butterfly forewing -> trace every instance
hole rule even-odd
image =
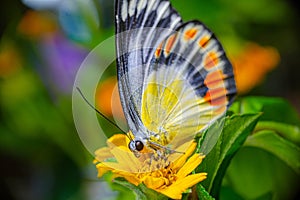
[[[116,32],[117,66],[120,96],[124,112],[130,129],[135,133],[142,125],[140,118],[141,100],[144,82],[150,67],[150,62],[154,50],[158,44],[162,42],[164,38],[168,36],[172,31],[182,23],[181,19],[177,12],[172,8],[169,1],[165,0],[116,0]]]

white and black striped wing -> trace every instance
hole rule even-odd
[[[151,69],[151,60],[158,45],[179,26],[182,24],[181,18],[175,10],[171,7],[169,0],[116,0],[115,17],[116,15],[116,42],[117,64],[118,81],[121,100],[126,119],[130,129],[134,132],[138,131],[140,127],[143,127],[140,117],[142,93],[146,77]]]

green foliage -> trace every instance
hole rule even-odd
[[[218,197],[222,181],[222,179],[231,160],[248,136],[253,130],[259,118],[260,114],[245,114],[241,115],[234,115],[226,118],[223,130],[216,144],[212,150],[205,158],[202,164],[197,168],[196,172],[208,172],[208,178],[201,183],[208,192],[214,197]]]
[[[264,131],[257,132],[253,135],[248,138],[245,144],[245,146],[260,148],[273,154],[294,170],[297,174],[300,174],[300,147],[291,142],[281,137],[273,131],[267,130],[262,130]]]
[[[297,112],[285,100],[278,98],[254,97],[246,97],[238,101],[232,106],[231,111],[238,113],[246,113],[263,112],[252,134],[247,139],[243,147],[232,160],[224,179],[221,194],[221,198],[230,199],[234,196],[239,196],[244,199],[291,199],[295,198],[297,187],[299,185],[300,155],[299,141],[300,137],[299,130],[299,120]]]
[[[297,112],[293,109],[287,101],[279,98],[255,97],[247,97],[237,101],[231,108],[229,114],[225,119],[224,127],[216,144],[209,154],[208,153],[203,162],[197,169],[196,172],[208,172],[208,178],[196,186],[197,190],[198,196],[204,199],[213,197],[224,199],[273,199],[292,198],[295,193],[296,189],[293,185],[297,184],[300,172],[300,154],[299,141],[300,137],[299,128],[299,120]],[[213,137],[208,134],[208,130],[199,143],[198,151],[205,149],[202,145],[208,144],[205,138],[211,139]],[[218,122],[208,129],[217,130],[223,122]],[[286,187],[287,183],[292,186]]]
[[[272,199],[295,199],[295,193],[299,184],[299,176],[285,164],[275,156],[260,148],[244,147],[236,154],[228,168],[222,184],[222,187],[220,199],[232,199],[230,194],[224,195],[223,189],[229,188],[244,199],[255,199],[262,196],[267,193],[271,193]]]
[[[300,122],[297,112],[292,108],[288,102],[282,99],[277,98],[255,97],[248,97],[241,100],[234,105],[232,109],[241,113],[247,113],[260,110],[263,114],[260,120],[255,129],[254,134],[249,137],[246,143],[246,146],[250,146],[260,148],[273,154],[279,158],[294,170],[298,174],[300,174],[300,150],[299,146],[300,142],[300,130],[299,126]]]
[[[249,96],[238,100],[231,106],[230,111],[232,111],[236,113],[249,113],[262,112],[263,114],[261,117],[260,121],[268,121],[277,122],[299,126],[300,126],[300,122],[298,113],[297,112],[285,99],[279,98],[257,97],[253,97]]]
[[[130,183],[123,179],[119,178],[114,180],[114,183],[116,183],[120,185],[129,189],[134,192],[136,200],[146,200],[150,199],[155,200],[166,200],[169,198],[151,189],[147,188],[144,184],[140,184],[139,186],[136,186]]]
[[[197,184],[196,186],[197,192],[197,196],[198,194],[199,199],[206,200],[214,200],[214,199],[205,189],[201,184]]]

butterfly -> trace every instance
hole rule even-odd
[[[172,6],[169,0],[116,0],[115,9],[116,48],[118,84],[121,102],[126,120],[130,129],[129,134],[130,140],[129,149],[137,155],[145,148],[149,148],[156,152],[172,153],[181,145],[194,139],[195,135],[200,134],[225,113],[227,108],[232,102],[236,94],[236,86],[232,66],[227,57],[222,46],[215,36],[204,24],[197,20],[184,22],[178,13]]]

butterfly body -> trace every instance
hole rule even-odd
[[[118,82],[123,110],[130,130],[131,141],[128,148],[136,153],[141,151],[146,147],[159,154],[171,153],[187,142],[192,141],[195,135],[200,133],[223,115],[236,94],[236,89],[232,67],[221,45],[212,32],[199,21],[192,21],[184,23],[178,13],[171,6],[169,0],[116,0],[116,39]]]

